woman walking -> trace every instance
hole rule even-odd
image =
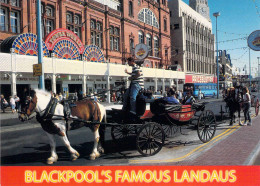
[[[15,113],[15,101],[13,97],[12,96],[8,97],[10,98],[10,101],[9,101],[12,111],[12,113]]]
[[[250,111],[251,103],[251,99],[248,88],[246,87],[245,87],[242,89],[243,93],[243,107],[244,111],[245,121],[243,125],[247,125],[250,126],[252,125],[251,120]],[[248,119],[248,123],[246,123],[247,121]]]

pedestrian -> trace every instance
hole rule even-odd
[[[8,97],[11,99],[9,101],[12,112],[13,114],[15,111],[15,101],[13,97],[12,96]]]
[[[243,125],[247,125],[250,126],[252,125],[251,120],[250,112],[251,102],[251,97],[249,93],[249,91],[247,87],[245,87],[242,89],[243,93],[243,106],[245,121]],[[247,122],[248,119],[248,124]]]
[[[15,102],[15,106],[16,112],[20,111],[21,110],[20,105],[20,99],[16,94],[14,98]]]
[[[4,97],[3,93],[1,96],[1,108],[3,112],[4,113],[5,113],[5,109],[8,105],[8,103]]]
[[[180,102],[181,104],[183,100],[183,91],[181,89],[178,94],[178,98]]]
[[[198,95],[198,99],[201,100],[202,96],[201,88],[200,90],[199,88]]]
[[[63,99],[62,93],[60,91],[59,96],[59,101],[62,101]]]

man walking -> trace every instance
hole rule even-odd
[[[141,68],[140,70],[140,66],[137,66],[132,57],[128,58],[128,63],[131,67],[132,65],[132,71],[131,73],[126,70],[128,69],[125,69],[125,74],[126,72],[129,76],[130,75],[132,76],[128,78],[131,82],[130,86],[127,90],[124,96],[123,105],[123,110],[126,110],[128,99],[129,96],[130,100],[130,113],[136,116],[136,98],[138,94],[138,93],[144,86],[143,74]]]

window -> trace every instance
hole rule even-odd
[[[129,42],[130,44],[130,51],[131,53],[134,49],[134,40],[132,39],[131,38]]]
[[[146,44],[148,47],[150,57],[151,55],[152,57],[152,43],[151,36],[152,35],[148,34],[146,36]]]
[[[91,19],[90,28],[91,26],[91,44],[95,45],[101,48],[103,47],[103,27],[102,22],[94,20],[95,19]]]
[[[46,16],[50,17],[54,17],[53,9],[54,8],[50,6],[46,6]]]
[[[43,20],[44,18],[43,23],[45,23],[45,25],[43,25],[44,30],[43,31],[43,38],[46,34],[47,35],[54,30],[54,23],[55,19],[54,14],[54,7],[50,5],[48,5],[45,7],[45,11],[44,12],[44,7],[42,4],[42,8]]]
[[[133,16],[133,2],[131,1],[129,1],[129,16]]]
[[[142,43],[144,43],[144,36],[142,31],[140,31],[138,32],[139,38],[139,44]]]
[[[141,10],[138,14],[138,20],[149,25],[153,26],[157,28],[159,28],[159,25],[156,17],[153,12],[149,9],[147,8],[145,8]]]
[[[12,6],[20,7],[19,6],[19,0],[11,0],[10,2]]]
[[[155,57],[159,57],[159,42],[158,37],[154,37],[154,55]]]
[[[3,3],[7,4],[9,2],[6,0],[0,0],[1,3]]]
[[[19,19],[19,13],[17,12],[11,12],[10,18],[11,24],[11,32],[15,33],[19,33],[20,32],[19,23],[20,22]]]
[[[118,27],[110,26],[110,49],[112,50],[119,51],[119,39],[120,31]]]
[[[7,13],[7,9],[1,8],[0,11],[0,31],[8,31],[8,26]]]
[[[73,23],[72,18],[73,20],[73,14],[69,12],[69,14],[68,12],[66,16],[67,20],[67,23]]]
[[[138,0],[138,6],[142,5],[141,4],[141,0]]]
[[[73,32],[80,38],[81,38],[81,30],[82,26],[81,21],[81,15],[73,13],[74,12],[69,12],[66,14],[67,18],[67,29],[72,31]]]
[[[164,19],[164,31],[167,31],[167,19]]]
[[[54,23],[53,20],[51,20],[47,19],[46,26],[46,34],[48,34],[53,31],[54,27]]]

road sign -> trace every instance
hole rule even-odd
[[[251,49],[256,51],[260,51],[260,30],[257,30],[253,32],[249,35],[248,40],[248,45]]]
[[[34,64],[33,67],[33,76],[41,76],[42,74],[42,64]]]

